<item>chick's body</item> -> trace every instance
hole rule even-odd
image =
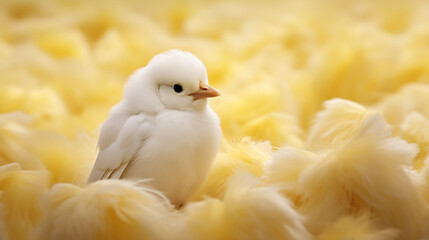
[[[220,131],[217,116],[211,109],[208,108],[204,111],[192,114],[191,113],[172,110],[166,110],[154,117],[151,135],[147,139],[145,143],[125,170],[121,176],[125,178],[132,178],[137,176],[152,179],[151,184],[157,189],[165,193],[172,203],[179,205],[184,203],[192,192],[204,181],[213,160],[215,156],[220,136]]]
[[[100,179],[125,178],[150,179],[150,184],[156,189],[164,193],[174,205],[182,205],[204,180],[216,154],[221,135],[218,116],[208,105],[207,98],[218,96],[219,92],[208,85],[207,74],[204,66],[200,60],[190,53],[174,50],[155,56],[147,66],[139,70],[129,78],[125,87],[123,100],[112,109],[107,120],[102,126],[99,139],[99,146],[100,152],[88,180],[89,183]]]

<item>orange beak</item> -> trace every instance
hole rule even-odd
[[[194,101],[200,99],[214,97],[220,96],[221,94],[218,90],[201,81],[200,80],[199,86],[200,90],[197,91],[192,93],[188,94],[188,96],[192,96],[194,97]]]

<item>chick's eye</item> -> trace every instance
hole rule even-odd
[[[174,91],[178,93],[182,92],[183,91],[183,87],[179,84],[175,84],[173,87]]]

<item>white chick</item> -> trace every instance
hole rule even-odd
[[[154,56],[147,66],[138,70],[129,77],[126,84],[122,101],[112,108],[108,118],[102,125],[98,145],[100,151],[87,183],[103,179],[133,178],[142,179],[151,179],[150,183],[156,189],[164,193],[169,200],[178,207],[184,204],[188,198],[201,184],[205,179],[216,154],[221,135],[221,131],[217,114],[209,107],[207,98],[221,95],[216,89],[208,85],[208,79],[206,69],[203,63],[191,53],[178,50],[171,50]]]

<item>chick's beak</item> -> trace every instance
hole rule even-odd
[[[196,100],[206,98],[214,97],[219,96],[222,94],[216,89],[201,81],[200,80],[199,86],[200,90],[197,91],[192,93],[188,94],[188,96],[193,96],[195,101]]]

